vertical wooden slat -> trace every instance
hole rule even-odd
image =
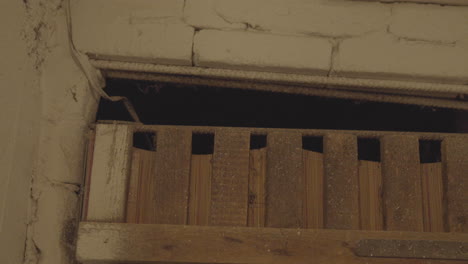
[[[96,134],[94,151],[93,156],[93,164],[91,174],[87,216],[87,220],[92,221],[125,222],[125,215],[127,192],[127,184],[129,175],[130,159],[130,152],[132,141],[132,130],[128,125],[110,124],[98,124],[96,127]]]
[[[390,136],[384,136],[381,141],[382,172],[383,184],[383,192],[385,224],[386,230],[395,231],[423,231],[423,218],[420,165],[419,152],[419,142],[417,137],[413,136],[406,136],[392,135]]]
[[[359,208],[359,195],[358,162],[357,140],[356,136],[349,134],[327,134],[324,138],[324,161],[325,175],[324,179],[325,193],[325,227],[333,229],[360,229]]]
[[[190,184],[189,213],[188,225],[200,225],[204,226],[209,224],[211,193],[211,188],[212,166],[211,164],[213,155],[211,154],[206,154],[202,155],[192,155],[191,167]]]
[[[464,137],[453,137],[451,138],[446,138],[442,143],[442,153],[444,168],[444,172],[446,179],[447,222],[449,232],[468,232],[468,140]]]
[[[382,184],[381,166],[380,162],[361,160],[359,162],[359,178],[360,200],[361,229],[366,230],[383,230],[382,194],[381,196]]]
[[[250,150],[249,180],[248,209],[248,226],[255,227],[264,227],[265,223],[265,190],[266,168],[266,148],[259,149]]]
[[[151,185],[152,192],[146,197],[147,201],[153,203],[150,208],[146,208],[148,214],[142,219],[142,223],[170,224],[187,224],[189,180],[191,155],[191,140],[192,134],[189,130],[183,129],[162,129],[157,131],[156,158],[155,168],[156,172],[152,187]]]
[[[323,161],[323,154],[321,153],[307,150],[303,150],[304,179],[305,193],[305,198],[303,207],[305,220],[304,226],[307,228],[323,228],[323,207],[324,203],[323,194],[323,178],[324,174]]]
[[[303,211],[302,207],[304,188],[302,181],[303,175],[302,134],[293,132],[272,132],[267,135],[267,171],[266,188],[267,192],[266,201],[266,214],[265,225],[268,227],[292,228],[303,227]]]
[[[248,186],[250,134],[248,131],[218,130],[215,134],[215,138],[213,160],[212,185],[210,219],[210,225],[229,226],[247,226]]]
[[[424,226],[424,231],[431,232],[444,232],[444,219],[443,196],[442,164],[439,162],[435,163],[427,163],[421,164],[422,191],[423,197]]]

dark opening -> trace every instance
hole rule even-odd
[[[251,135],[250,142],[250,149],[258,149],[265,148],[267,145],[267,139],[266,135]]]
[[[192,134],[192,154],[213,154],[214,150],[214,135],[212,134],[194,134],[196,133]]]
[[[380,161],[380,141],[377,139],[362,138],[358,138],[358,159],[361,160],[376,161]]]
[[[106,91],[111,95],[126,96],[133,104],[137,113],[144,124],[180,125],[254,127],[324,129],[357,130],[402,131],[457,132],[456,110],[419,106],[338,99],[250,90],[221,88],[190,85],[163,84],[145,81],[139,81],[120,79],[108,79]],[[113,103],[102,99],[97,116],[97,120],[132,120],[121,102]]]
[[[302,145],[303,149],[312,151],[317,152],[323,153],[323,137],[315,137],[307,136],[302,138]]]
[[[147,132],[135,132],[133,135],[133,147],[152,151],[156,151],[156,135],[155,133]]]
[[[436,141],[420,140],[419,143],[420,163],[430,163],[441,162],[441,143],[440,141]]]

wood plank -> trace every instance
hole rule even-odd
[[[239,263],[262,264],[268,263],[285,264],[293,263],[298,264],[307,264],[311,263],[324,264],[335,263],[358,264],[366,263],[381,264],[456,264],[467,263],[467,261],[449,261],[429,259],[381,258],[358,257],[354,254],[370,252],[363,243],[371,244],[375,246],[396,240],[405,241],[400,250],[408,252],[412,244],[427,241],[432,245],[452,243],[451,247],[447,248],[448,253],[439,249],[439,252],[429,253],[431,257],[468,258],[468,252],[458,249],[468,244],[468,234],[461,233],[397,232],[362,231],[358,230],[293,229],[273,228],[195,226],[118,224],[82,222],[79,226],[77,248],[77,259],[83,263],[100,263],[104,262],[117,263],[127,262],[138,263],[170,262],[177,263]],[[412,251],[413,256],[421,256],[428,251]]]
[[[248,196],[249,161],[250,133],[242,130],[224,129],[216,131],[215,136],[213,163],[211,203],[210,225],[243,226],[247,226]]]
[[[267,135],[267,171],[266,188],[267,192],[266,201],[266,213],[265,226],[270,227],[281,227],[288,228],[303,227],[303,207],[302,209],[304,195],[303,176],[302,137],[301,133],[277,132],[272,132]]]
[[[86,151],[86,159],[85,178],[84,183],[83,198],[83,202],[81,214],[81,220],[84,221],[87,219],[87,215],[89,200],[89,195],[91,176],[93,161],[93,156],[95,140],[95,131],[91,132],[90,131],[90,135],[88,139]]]
[[[155,170],[156,152],[137,148],[133,148],[132,155],[132,161],[128,192],[127,204],[126,221],[128,223],[144,223],[146,212],[152,210],[153,203],[147,198],[151,197],[153,182],[155,178]]]
[[[359,178],[361,225],[361,230],[383,230],[382,192],[382,183],[381,166],[380,162],[361,160],[359,162]]]
[[[359,204],[359,189],[358,166],[357,136],[348,134],[327,134],[324,138],[324,168],[325,174],[324,178],[325,194],[325,218],[324,222],[325,228],[338,229],[360,229]]]
[[[445,232],[444,217],[443,188],[444,190],[442,175],[442,164],[439,162],[435,163],[427,163],[421,164],[422,191],[423,197],[424,226],[424,231],[431,232]]]
[[[125,215],[127,195],[127,184],[129,176],[130,164],[130,155],[133,133],[131,127],[126,125],[112,124],[98,124],[96,127],[96,134],[90,183],[87,217],[88,220],[98,221],[121,222],[125,221]]]
[[[448,231],[453,232],[468,232],[468,139],[461,137],[452,137],[450,138],[446,138],[442,143],[442,155],[444,167],[444,174],[446,178],[447,217]]]
[[[381,141],[382,176],[383,180],[383,192],[385,223],[386,230],[399,231],[423,231],[423,213],[419,151],[419,142],[417,137],[413,136],[405,136],[396,135],[392,136],[384,136]]]
[[[260,149],[256,149],[250,150],[249,180],[248,219],[248,226],[255,227],[265,227],[265,195],[266,165],[267,160],[266,157],[266,148],[262,148]]]
[[[211,194],[212,160],[213,154],[194,155],[193,153],[191,163],[190,186],[189,211],[188,225],[208,225],[209,223],[210,212]]]
[[[187,224],[189,182],[191,154],[191,142],[192,134],[190,130],[181,128],[179,129],[163,129],[157,131],[156,158],[155,167],[156,173],[151,186],[149,186],[152,190],[145,199],[151,204],[145,209],[145,213],[141,218],[141,223],[178,224]]]
[[[304,177],[305,195],[303,208],[304,210],[304,218],[305,220],[304,227],[309,228],[323,228],[324,206],[324,192],[323,179],[324,175],[323,160],[323,154],[321,153],[307,150],[303,150]]]

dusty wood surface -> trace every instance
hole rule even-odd
[[[190,225],[209,225],[210,208],[211,200],[211,187],[212,165],[212,154],[205,154],[203,155],[192,155],[191,165],[190,182],[189,214],[188,223]]]
[[[265,199],[266,195],[265,191],[266,169],[266,148],[259,149],[250,150],[249,180],[248,208],[248,226],[255,227],[261,227],[265,226]]]
[[[359,204],[359,188],[357,139],[355,136],[347,134],[329,134],[324,137],[324,170],[325,174],[324,178],[325,194],[325,211],[324,222],[325,228],[338,229],[360,229]]]
[[[96,126],[96,133],[90,181],[87,215],[87,219],[95,221],[124,222],[127,196],[127,187],[130,165],[130,153],[132,138],[132,131],[131,127],[125,125],[111,124],[100,124]]]
[[[302,135],[299,133],[283,133],[273,132],[267,135],[267,170],[266,189],[267,193],[266,198],[266,214],[265,225],[268,227],[283,227],[288,228],[303,227],[303,208],[302,208],[304,188],[303,183],[303,179]]]
[[[304,162],[303,160],[304,172],[304,181],[305,191],[303,208],[304,210],[304,227],[309,228],[323,228],[324,204],[324,190],[323,179],[324,175],[323,160],[323,154],[316,152],[307,150],[303,150],[303,154]]]
[[[468,232],[468,141],[466,138],[458,137],[446,138],[442,143],[442,154],[444,166],[444,172],[447,182],[446,192],[447,206],[447,215],[448,231],[453,232]]]
[[[421,164],[422,191],[423,197],[424,226],[424,231],[431,232],[445,232],[444,219],[444,212],[445,210],[443,202],[443,191],[442,164],[439,162],[435,163],[427,163]]]
[[[192,133],[185,129],[166,129],[157,131],[156,157],[154,178],[152,185],[148,187],[152,190],[146,198],[152,204],[147,208],[146,217],[143,223],[174,224],[186,224],[187,220],[189,183],[191,154],[191,143]]]
[[[382,199],[382,183],[381,166],[380,162],[361,160],[359,162],[359,182],[360,204],[361,230],[383,230],[383,222]]]
[[[383,182],[383,192],[385,223],[386,230],[395,231],[423,231],[423,207],[421,187],[421,181],[419,151],[419,145],[418,138],[413,136],[384,136],[381,141],[382,174]]]
[[[248,196],[249,162],[250,133],[242,131],[230,130],[220,130],[215,133],[215,138],[213,160],[213,167],[211,187],[211,194],[210,225],[239,226],[247,226]]]
[[[370,263],[370,259],[356,256],[354,252],[358,249],[360,241],[365,241],[371,239],[377,240],[430,241],[449,242],[454,241],[468,243],[468,234],[400,232],[357,231],[333,230],[293,229],[238,227],[222,227],[167,225],[153,225],[119,224],[81,222],[78,234],[77,258],[84,263],[105,262],[120,263],[124,262],[139,263],[167,262],[198,263],[249,263],[254,264],[281,263],[308,264],[312,263],[323,264],[338,263],[355,264]],[[454,261],[388,258],[373,258],[371,263],[380,264],[461,264],[467,261]],[[461,255],[468,258],[468,251],[459,251]]]

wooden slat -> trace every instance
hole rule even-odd
[[[119,222],[125,221],[125,215],[127,192],[127,184],[129,175],[130,163],[130,152],[132,141],[132,130],[129,126],[114,124],[98,124],[96,127],[96,134],[90,183],[87,217],[88,220],[98,221]]]
[[[215,141],[214,145],[211,201],[210,220],[210,225],[247,226],[248,196],[249,158],[250,136],[249,132],[230,130],[218,130],[215,134]]]
[[[177,263],[239,263],[262,264],[268,263],[285,264],[308,264],[312,263],[323,264],[335,263],[358,264],[366,263],[385,264],[456,264],[467,263],[467,261],[452,261],[420,259],[381,258],[357,257],[354,252],[365,255],[372,251],[371,246],[381,249],[380,245],[402,241],[400,250],[407,256],[409,252],[414,257],[427,257],[468,258],[468,252],[460,249],[468,244],[468,234],[460,233],[440,233],[394,232],[304,229],[257,228],[251,227],[222,227],[200,226],[163,225],[112,224],[102,223],[90,223],[82,222],[79,227],[77,247],[77,254],[78,260],[85,264],[106,262],[117,263],[127,262],[138,263],[170,262]],[[442,248],[433,247],[436,252],[427,252],[424,247],[416,247],[412,250],[411,243],[416,245],[422,241],[429,241],[429,245],[442,245]],[[380,250],[375,252],[390,254],[399,252],[394,250],[384,251]],[[451,246],[444,249],[447,244]]]
[[[442,143],[442,154],[444,166],[444,172],[447,182],[446,192],[447,206],[447,217],[448,231],[453,232],[468,232],[468,138],[454,137],[452,138],[446,138]]]
[[[444,223],[443,188],[442,169],[442,164],[439,162],[436,163],[427,163],[421,164],[422,191],[423,197],[424,226],[424,231],[431,232],[445,232]]]
[[[267,192],[266,201],[266,214],[265,225],[268,227],[283,227],[288,228],[303,227],[303,211],[302,207],[304,195],[303,176],[302,137],[301,133],[275,132],[267,134],[267,169],[266,188]]]
[[[420,167],[419,150],[419,142],[417,137],[411,136],[402,136],[396,135],[382,137],[381,144],[382,170],[383,186],[383,192],[385,223],[386,230],[399,231],[423,231],[423,216]]]
[[[359,181],[361,228],[363,230],[383,230],[382,194],[381,196],[382,184],[381,166],[380,162],[361,160],[359,162]]]
[[[192,155],[191,167],[190,182],[189,214],[188,224],[193,225],[208,225],[209,223],[211,196],[211,188],[212,166],[211,164],[213,155],[211,154],[204,154],[202,155]]]
[[[145,223],[146,216],[146,212],[154,210],[152,200],[148,199],[153,191],[152,186],[154,186],[155,174],[155,170],[156,152],[137,148],[133,148],[132,155],[132,162],[128,192],[126,218],[127,223]]]
[[[249,180],[248,219],[248,226],[255,227],[263,227],[265,224],[265,196],[266,162],[266,148],[259,149],[250,150]]]
[[[325,194],[325,218],[324,222],[325,228],[338,229],[360,229],[359,204],[359,189],[358,166],[358,161],[357,140],[356,136],[347,134],[327,134],[324,138],[324,168],[325,174],[324,178]]]
[[[305,220],[304,227],[309,228],[323,228],[323,219],[324,213],[323,209],[324,201],[323,193],[324,189],[323,182],[324,173],[323,162],[323,154],[321,153],[307,150],[303,150],[304,180],[305,192],[303,210],[304,208],[304,218]]]
[[[164,129],[157,132],[156,156],[157,156],[155,165],[156,171],[155,178],[151,187],[152,191],[145,199],[152,203],[145,212],[146,217],[142,218],[142,223],[177,224],[186,224],[187,220],[189,183],[191,152],[191,140],[192,134],[189,130],[183,129]]]
[[[93,158],[95,139],[95,133],[93,132],[90,136],[87,143],[86,156],[86,165],[84,186],[83,195],[83,202],[81,216],[81,220],[85,221],[87,219],[87,215],[89,199],[89,194],[92,168],[93,162]]]

